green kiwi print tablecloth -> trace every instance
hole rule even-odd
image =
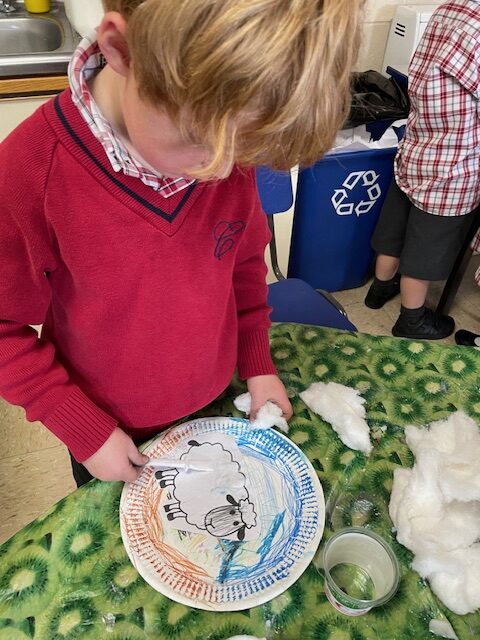
[[[122,483],[92,482],[64,499],[0,547],[0,640],[168,640],[222,640],[241,633],[276,640],[420,640],[433,637],[427,628],[431,619],[449,620],[460,640],[480,639],[480,612],[464,616],[453,615],[434,597],[428,585],[410,568],[411,554],[395,541],[388,509],[393,470],[400,465],[411,466],[414,461],[403,437],[405,424],[425,425],[461,408],[480,424],[480,350],[344,332],[302,325],[278,324],[271,329],[272,352],[293,403],[294,417],[290,423],[290,437],[306,453],[316,469],[328,501],[326,529],[317,556],[302,577],[286,592],[267,604],[243,612],[225,613],[196,610],[170,601],[145,583],[130,563],[121,541],[118,513]],[[322,571],[317,567],[324,541],[337,529],[351,525],[367,526],[387,539],[392,545],[401,566],[400,590],[390,602],[358,618],[348,618],[334,610],[325,597]],[[316,381],[334,381],[359,389],[366,400],[367,417],[375,449],[369,458],[344,446],[330,426],[306,407],[297,394]],[[232,399],[245,390],[244,384],[235,379],[225,393],[197,416],[239,416]]]

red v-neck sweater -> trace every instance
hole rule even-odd
[[[10,402],[24,407],[29,420],[41,420],[82,461],[97,451],[118,424],[135,439],[146,438],[164,426],[207,405],[227,387],[237,365],[241,378],[276,372],[269,351],[264,254],[269,235],[265,217],[259,205],[253,170],[235,169],[227,180],[194,185],[167,200],[137,179],[113,171],[102,148],[81,117],[67,91],[45,105],[17,128],[0,147],[0,393]],[[44,324],[41,340],[28,325]]]

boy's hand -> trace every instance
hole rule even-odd
[[[284,386],[278,376],[274,375],[261,375],[247,379],[247,388],[251,395],[251,409],[249,417],[252,421],[255,419],[258,411],[267,401],[273,402],[281,408],[283,413],[283,417],[287,420],[292,416],[293,411]]]
[[[117,427],[98,451],[82,463],[92,476],[104,481],[118,481],[131,482],[135,481],[141,471],[141,467],[148,462],[149,457],[141,454],[130,437],[118,427]]]

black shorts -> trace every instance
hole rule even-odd
[[[414,206],[393,180],[384,204],[376,227],[372,237],[372,246],[376,253],[400,258],[399,273],[413,278],[431,281],[447,279],[474,218],[476,210],[465,215],[455,216],[440,216],[425,212]]]

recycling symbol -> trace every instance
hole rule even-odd
[[[331,199],[333,205],[336,213],[340,216],[351,215],[355,213],[358,217],[369,212],[375,204],[382,193],[381,189],[378,183],[379,175],[373,170],[351,172],[345,180],[340,189],[335,189],[334,194]],[[352,200],[353,191],[357,185],[363,186],[363,199],[358,202]]]

